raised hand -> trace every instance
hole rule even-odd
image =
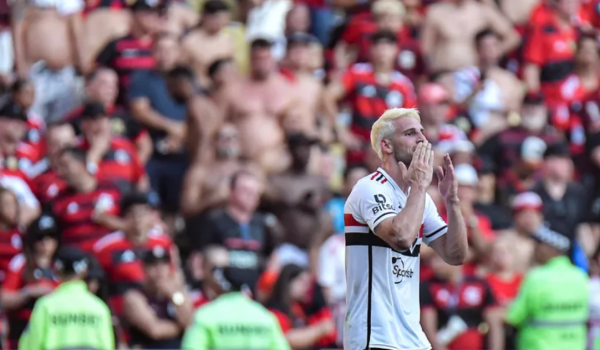
[[[445,154],[444,158],[444,162],[443,166],[438,166],[436,170],[438,178],[438,189],[440,193],[446,202],[458,200],[458,184],[453,165],[451,160],[449,154]]]
[[[418,144],[413,154],[413,157],[410,165],[407,170],[405,165],[401,162],[399,162],[401,173],[405,181],[408,182],[411,187],[418,187],[424,189],[428,187],[432,180],[433,172],[434,153],[431,148],[431,145],[427,140]]]

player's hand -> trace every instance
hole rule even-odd
[[[401,162],[398,163],[400,168],[401,174],[404,180],[412,187],[418,187],[424,189],[428,187],[432,180],[433,174],[433,169],[434,153],[431,145],[428,141],[424,141],[418,144],[413,154],[413,157],[410,165],[407,170],[405,165]]]
[[[444,155],[444,162],[443,166],[438,166],[436,170],[438,178],[438,189],[440,193],[446,202],[451,201],[458,201],[458,184],[453,165],[451,160],[449,154]]]

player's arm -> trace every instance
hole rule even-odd
[[[19,339],[18,350],[42,350],[46,348],[44,343],[46,327],[47,311],[43,300],[39,300],[35,305],[26,329]]]
[[[183,339],[181,349],[184,350],[208,350],[210,347],[209,341],[210,335],[206,325],[210,323],[210,321],[203,318],[203,314],[201,312],[197,312],[195,318],[194,323],[186,329]]]

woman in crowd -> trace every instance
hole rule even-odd
[[[288,264],[281,270],[269,299],[267,306],[276,316],[287,339],[292,349],[320,348],[327,347],[334,344],[336,340],[336,333],[330,310],[326,306],[325,300],[319,286],[315,282],[308,270],[296,265]]]

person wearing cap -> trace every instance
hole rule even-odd
[[[117,99],[117,103],[126,105],[128,103],[126,94],[130,80],[134,72],[144,70],[150,70],[155,68],[155,61],[152,50],[153,37],[162,31],[166,29],[167,24],[166,15],[167,7],[164,0],[131,0],[126,2],[132,14],[132,22],[130,33],[122,37],[115,39],[110,42],[99,52],[95,58],[96,65],[110,68],[115,70],[119,77],[119,95]]]
[[[181,348],[183,350],[203,350],[218,349],[241,350],[289,350],[290,347],[275,316],[259,303],[252,300],[242,292],[246,284],[244,275],[248,272],[242,268],[235,268],[227,265],[220,267],[214,267],[211,272],[216,285],[213,290],[217,295],[216,299],[198,309],[194,317],[193,324],[189,326],[185,332]]]
[[[354,65],[344,73],[342,77],[329,84],[324,93],[323,100],[325,114],[336,128],[337,136],[347,149],[347,163],[351,165],[362,164],[365,158],[365,150],[369,144],[371,127],[380,115],[390,108],[416,108],[415,92],[412,82],[407,78],[396,71],[395,66],[398,50],[397,43],[398,39],[395,33],[388,31],[378,31],[370,37],[370,58],[369,63],[359,63]],[[336,121],[339,115],[338,103],[349,97],[349,103],[353,111],[352,122],[348,129]],[[388,83],[383,85],[379,82],[384,80]]]
[[[97,258],[100,265],[106,274],[106,278],[109,303],[114,313],[120,317],[123,310],[123,295],[131,288],[141,287],[145,276],[141,259],[141,253],[159,247],[172,252],[177,256],[175,248],[170,237],[155,225],[154,210],[159,207],[158,197],[155,193],[141,192],[134,191],[127,194],[121,199],[120,208],[124,223],[124,229],[107,235],[98,241],[93,248],[93,253]]]
[[[39,299],[34,308],[27,328],[22,335],[19,341],[19,350],[36,350],[78,348],[84,348],[98,350],[111,350],[115,349],[113,330],[110,310],[102,300],[87,290],[87,286],[84,280],[88,270],[88,260],[86,254],[76,247],[67,246],[59,249],[54,263],[54,267],[62,283],[54,292]]]
[[[172,263],[170,251],[158,246],[143,253],[142,257],[145,281],[141,288],[130,289],[123,295],[123,318],[129,327],[130,341],[130,346],[146,349],[180,349],[182,336],[185,329],[192,323],[194,310],[191,299],[185,289],[183,279],[173,274],[171,267]]]
[[[83,135],[78,147],[87,152],[86,166],[89,172],[96,176],[99,181],[114,181],[124,193],[133,189],[146,190],[150,185],[144,167],[139,158],[135,145],[130,141],[124,138],[113,135],[109,116],[105,107],[102,103],[94,101],[88,101],[84,104],[80,120],[80,127]]]
[[[231,20],[231,9],[223,0],[209,0],[203,3],[200,22],[182,37],[182,51],[188,57],[196,75],[203,86],[208,88],[208,68],[211,63],[219,59],[230,58],[234,56],[236,48],[230,33],[225,29]],[[208,46],[212,50],[205,50]]]
[[[570,249],[571,242],[568,238],[554,230],[551,226],[541,225],[532,232],[531,236],[536,242],[534,255],[536,262],[541,265],[529,271],[522,283],[517,297],[508,310],[506,316],[506,322],[518,329],[517,340],[517,350],[550,350],[585,349],[587,338],[587,324],[589,309],[589,279],[587,274],[572,264],[566,255]]]
[[[40,159],[39,149],[30,144],[23,142],[27,133],[28,128],[27,123],[27,112],[13,100],[9,99],[0,108],[0,152],[2,160],[2,167],[11,171],[19,171],[28,176],[27,171],[29,167]]]
[[[59,284],[52,266],[52,260],[58,245],[59,232],[52,217],[43,215],[28,226],[23,238],[23,253],[17,255],[11,259],[9,266],[2,284],[2,289],[0,293],[0,302],[7,315],[10,326],[7,338],[9,349],[17,349],[19,338],[26,327],[32,310],[37,299],[50,293]]]

